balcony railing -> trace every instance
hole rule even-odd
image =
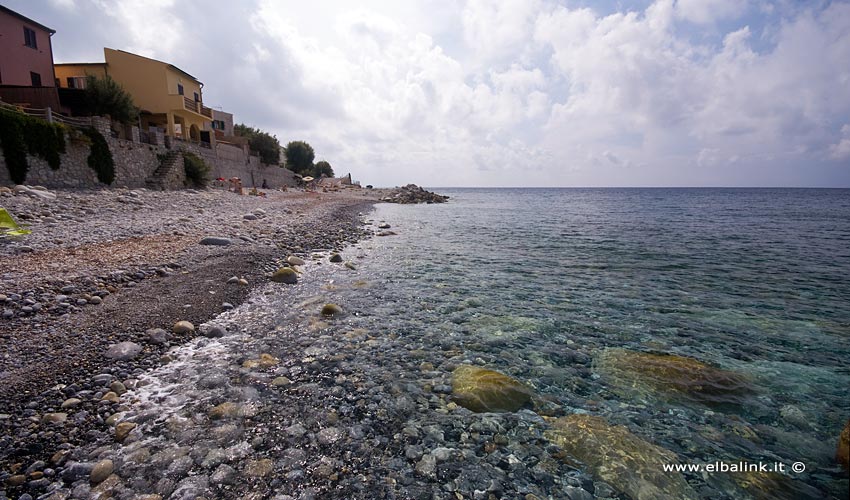
[[[193,100],[189,98],[184,96],[183,99],[184,109],[200,114],[209,118],[212,118],[212,112],[211,108],[203,106],[201,102]]]

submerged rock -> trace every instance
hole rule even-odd
[[[296,271],[288,267],[284,267],[279,269],[272,274],[271,279],[273,282],[289,284],[296,284],[298,280],[297,277]]]
[[[609,425],[602,417],[580,414],[575,414],[557,419],[550,430],[545,432],[545,437],[559,446],[568,454],[586,464],[591,473],[618,490],[636,500],[645,500],[661,498],[694,499],[699,498],[680,473],[664,471],[663,465],[681,463],[676,454],[646,441],[631,433],[626,427]]]
[[[850,419],[848,421],[840,435],[840,436],[836,452],[836,460],[846,469],[850,469]]]
[[[754,393],[754,389],[747,378],[740,374],[715,367],[694,359],[670,354],[658,354],[617,349],[605,349],[594,359],[594,367],[597,372],[604,376],[615,391],[627,396],[637,395],[643,397],[650,395],[699,403],[709,406],[738,406],[746,402]]]
[[[531,389],[524,384],[508,376],[496,371],[468,365],[462,365],[454,370],[452,378],[452,393],[457,403],[474,412],[514,412],[530,401],[533,395]]]
[[[724,475],[731,479],[736,489],[727,491],[732,498],[749,498],[755,500],[812,500],[825,498],[824,494],[817,489],[800,481],[797,481],[786,475],[776,472],[742,471]]]

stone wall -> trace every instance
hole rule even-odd
[[[240,147],[228,144],[214,144],[214,149],[202,147],[197,144],[176,140],[170,141],[170,148],[163,145],[166,141],[158,141],[160,145],[140,143],[138,129],[134,126],[128,135],[132,140],[112,138],[109,120],[93,117],[93,124],[104,136],[112,153],[115,164],[115,180],[112,186],[126,186],[132,188],[146,187],[145,181],[160,167],[160,158],[172,149],[192,152],[203,159],[211,168],[211,178],[222,178],[240,177],[245,187],[261,187],[264,179],[270,188],[296,185],[296,178],[291,171],[279,167],[262,164],[257,157],[251,155]],[[42,185],[48,187],[81,188],[104,187],[98,182],[95,172],[86,164],[90,149],[87,143],[66,137],[66,153],[62,155],[60,168],[55,171],[49,168],[46,162],[38,157],[28,156],[29,168],[26,183],[32,185]],[[185,188],[185,174],[179,165],[167,177],[166,188],[171,189]],[[2,152],[0,146],[0,185],[12,185]]]

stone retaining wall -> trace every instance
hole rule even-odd
[[[173,140],[170,148],[191,152],[202,158],[210,167],[211,179],[239,177],[245,187],[261,186],[265,179],[270,188],[296,185],[294,173],[284,168],[262,164],[257,157],[250,155],[240,147],[228,144],[214,144],[214,149],[201,147],[197,144]],[[151,176],[160,165],[160,157],[170,150],[163,145],[155,145],[138,142],[139,135],[137,127],[133,127],[130,135],[134,140],[115,139],[111,136],[109,120],[101,118],[92,118],[93,124],[105,137],[115,163],[115,180],[112,186],[124,186],[132,188],[145,187],[145,180]],[[104,187],[98,181],[95,173],[87,164],[90,149],[88,143],[72,140],[66,135],[66,153],[62,155],[60,168],[54,171],[40,158],[28,155],[29,168],[26,183],[32,185],[42,185],[46,187],[77,188],[89,188]],[[169,175],[167,189],[179,189],[185,187],[185,175],[181,167]],[[12,185],[8,170],[0,147],[0,185]],[[160,139],[159,144],[166,142]]]

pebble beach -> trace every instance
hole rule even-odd
[[[237,306],[291,256],[338,250],[367,234],[357,214],[367,210],[380,191],[351,190],[340,193],[267,192],[265,197],[240,195],[219,189],[171,192],[123,189],[83,191],[50,190],[20,186],[0,192],[0,204],[32,234],[0,241],[0,336],[2,347],[0,377],[0,467],[0,497],[35,498],[70,484],[66,464],[77,460],[84,447],[98,442],[113,431],[105,422],[126,406],[121,397],[140,374],[169,361],[167,351],[205,333],[193,328]],[[180,321],[191,323],[191,328],[174,328]]]

